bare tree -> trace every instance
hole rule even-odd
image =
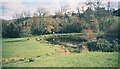
[[[36,12],[35,14],[34,12],[34,16],[41,17],[42,17],[46,16],[49,12],[44,8],[38,8]]]
[[[61,13],[64,13],[62,14],[67,13],[67,11],[69,8],[69,6],[67,5],[63,6],[61,6]]]

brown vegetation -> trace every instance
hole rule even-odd
[[[89,51],[87,46],[82,46],[81,52],[84,53],[88,53]]]

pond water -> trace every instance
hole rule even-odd
[[[77,50],[78,46],[80,46],[80,44],[83,44],[81,43],[88,41],[84,39],[83,39],[79,36],[67,36],[64,35],[60,36],[53,36],[46,39],[46,40],[52,44],[56,45],[57,44],[62,45],[71,50],[72,48],[72,52]]]

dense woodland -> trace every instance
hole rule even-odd
[[[28,12],[25,11],[19,14],[16,13],[13,17],[15,19],[11,20],[3,20],[2,18],[2,36],[5,37],[13,38],[16,37],[24,37],[28,36],[37,35],[51,34],[53,32],[62,34],[63,33],[83,33],[83,30],[87,30],[89,29],[93,31],[95,33],[107,33],[118,34],[118,21],[120,9],[116,10],[112,9],[109,8],[109,3],[108,1],[108,6],[106,10],[105,7],[100,7],[101,2],[100,4],[100,2],[95,3],[89,2],[85,4],[90,6],[87,10],[83,10],[84,6],[80,7],[77,8],[77,12],[72,11],[70,12],[68,7],[66,6],[61,6],[61,9],[59,11],[55,12],[55,15],[50,15],[48,10],[44,8],[38,8],[36,12],[35,12],[33,16]],[[83,13],[80,12],[82,11]]]

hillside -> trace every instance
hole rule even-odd
[[[118,53],[116,52],[97,52],[81,53],[68,53],[63,50],[60,45],[56,45],[48,44],[44,42],[39,42],[35,40],[36,37],[32,38],[29,40],[25,40],[28,38],[21,38],[7,39],[3,39],[3,47],[2,45],[3,49],[2,52],[5,53],[1,56],[3,56],[3,67],[117,67],[118,65],[118,60],[117,56],[118,58]]]

